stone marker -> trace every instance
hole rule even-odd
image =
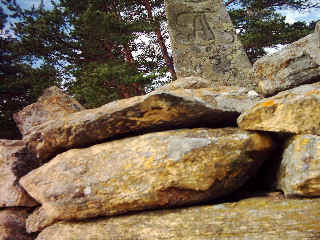
[[[45,90],[43,94],[36,103],[29,105],[19,112],[13,115],[13,117],[22,135],[26,135],[30,133],[34,127],[38,126],[47,121],[54,119],[58,119],[64,117],[69,114],[80,111],[85,109],[79,102],[64,93],[58,88],[54,86],[49,88]]]
[[[252,88],[254,84],[247,76],[252,67],[244,50],[240,41],[237,37],[234,27],[222,1],[220,0],[166,0],[166,11],[168,19],[168,24],[169,32],[173,49],[175,68],[178,77],[200,76],[211,81],[217,86],[225,85],[240,86]]]
[[[245,131],[235,128],[224,128],[222,129],[184,129],[152,133],[105,143],[82,149],[73,149],[59,155],[43,166],[31,172],[20,180],[21,185],[38,201],[42,203],[42,207],[34,212],[27,220],[27,231],[36,232],[53,223],[60,220],[85,219],[100,216],[110,216],[128,212],[165,207],[186,205],[220,197],[229,194],[239,188],[249,177],[253,175],[265,159],[269,157],[273,147],[272,140],[267,136],[259,133]]]
[[[320,135],[320,82],[312,84],[304,85],[280,93],[272,97],[263,99],[256,105],[240,115],[237,121],[240,128],[248,130],[255,130],[287,133]]]
[[[245,199],[238,202],[171,210],[146,212],[128,216],[122,216],[111,218],[104,218],[83,222],[61,222],[49,227],[39,234],[36,240],[131,240],[224,240],[315,240],[320,239],[320,199],[285,199],[277,193],[270,193],[263,196]]]
[[[0,208],[5,207],[14,207],[23,206],[30,207],[38,205],[20,186],[18,182],[21,176],[25,175],[35,167],[34,165],[38,166],[33,162],[28,161],[28,156],[23,154],[25,154],[25,145],[23,141],[15,140],[0,140]]]
[[[288,141],[287,145],[283,154],[283,158],[278,172],[277,185],[278,189],[280,189],[288,196],[316,197],[320,197],[320,137],[313,135],[298,135],[293,137]]]

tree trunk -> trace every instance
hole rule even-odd
[[[159,25],[156,29],[156,31],[157,41],[159,45],[163,56],[169,71],[170,72],[173,79],[174,81],[177,77],[176,76],[176,73],[174,69],[174,66],[172,57],[169,56],[166,45],[165,46],[165,41],[162,35],[161,30]],[[151,5],[150,0],[141,0],[141,2],[146,9],[147,10],[148,18],[151,20],[153,20],[152,7],[152,3]]]

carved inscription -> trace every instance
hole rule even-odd
[[[187,44],[191,42],[195,42],[200,43],[204,41],[206,42],[215,40],[215,36],[213,30],[211,29],[207,19],[206,15],[202,13],[180,13],[179,15],[178,13],[176,20],[178,34],[177,32],[177,38],[181,44]]]

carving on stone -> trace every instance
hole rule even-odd
[[[245,74],[250,71],[252,67],[245,53],[239,40],[238,40],[230,18],[221,0],[166,0],[166,10],[168,18],[168,24],[172,45],[176,72],[178,77],[198,76],[209,79],[217,85],[229,85],[252,86]],[[244,84],[247,80],[248,84]]]

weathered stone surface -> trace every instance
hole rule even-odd
[[[192,89],[209,88],[213,87],[213,83],[210,81],[206,79],[200,77],[194,76],[189,76],[191,77],[186,77],[180,78],[166,85],[160,87],[155,90],[156,91],[167,91],[179,89]]]
[[[47,159],[53,156],[58,152],[75,147],[92,145],[101,140],[127,133],[143,131],[160,130],[193,126],[194,125],[215,127],[223,125],[226,126],[234,126],[236,119],[240,113],[256,103],[257,99],[248,98],[248,90],[243,88],[229,87],[223,87],[216,89],[191,89],[187,90],[181,89],[170,92],[157,92],[144,96],[135,97],[113,102],[96,109],[87,110],[75,113],[59,119],[48,121],[40,126],[23,139],[28,143],[28,148],[41,159]]]
[[[262,100],[252,108],[242,114],[238,119],[238,124],[242,129],[255,130],[301,134],[309,134],[320,135],[320,83],[315,83],[313,84],[305,85],[289,90],[280,93],[273,97]]]
[[[161,240],[165,239],[176,240],[259,240],[263,239],[274,240],[283,240],[287,239],[294,240],[315,240],[320,239],[320,199],[307,199],[301,200],[285,199],[272,193],[266,196],[257,197],[245,199],[238,202],[207,206],[161,211],[146,212],[128,216],[122,216],[105,219],[97,219],[92,221],[80,222],[61,222],[49,227],[39,234],[36,240],[71,240],[76,239],[87,240],[91,239],[100,240],[127,240],[131,239],[148,240]]]
[[[28,169],[20,169],[21,166],[24,166],[24,164],[19,163],[20,159],[17,159],[17,153],[22,152],[25,147],[24,143],[22,141],[8,140],[0,140],[0,208],[4,207],[25,206],[34,206],[38,204],[22,189],[18,183],[18,181],[22,174],[22,173]]]
[[[26,107],[21,111],[13,115],[15,121],[22,135],[26,135],[30,133],[33,127],[40,125],[45,122],[52,119],[59,119],[71,113],[77,112],[85,109],[84,107],[73,98],[63,93],[58,87],[52,87],[45,90],[43,94],[38,100],[37,102]]]
[[[255,77],[259,82],[259,92],[266,96],[274,95],[279,92],[285,90],[304,84],[313,82],[320,81],[320,50],[319,46],[318,33],[314,33],[307,36],[295,42],[270,56],[266,56],[256,61],[254,65],[254,73]]]
[[[25,227],[26,217],[27,219],[28,214],[26,210],[10,209],[6,209],[8,210],[0,210],[0,240],[31,240],[36,238],[31,235],[27,234]]]
[[[315,30],[315,34],[317,35],[318,41],[318,46],[320,49],[320,23],[319,21],[316,25]]]
[[[313,197],[320,196],[320,137],[313,135],[298,135],[293,137],[289,140],[284,152],[283,157],[279,171],[278,170],[277,187],[280,189],[288,196],[300,196]]]
[[[252,87],[255,85],[248,76],[252,67],[244,50],[240,41],[237,36],[229,16],[222,1],[220,0],[198,0],[194,1],[186,0],[166,0],[166,11],[168,19],[168,25],[170,37],[173,49],[173,54],[175,65],[175,69],[178,77],[199,76],[209,80],[216,86],[223,86],[228,85],[246,87]]]
[[[152,209],[161,207],[185,205],[219,197],[230,193],[242,185],[256,170],[261,164],[272,148],[272,143],[269,137],[253,132],[249,132],[234,128],[225,128],[223,129],[188,129],[176,130],[148,134],[97,145],[84,149],[74,149],[59,155],[48,163],[26,175],[20,181],[21,185],[37,200],[42,203],[42,207],[34,212],[27,220],[27,230],[31,232],[39,230],[59,220],[82,219],[99,216],[105,216],[146,209]]]

